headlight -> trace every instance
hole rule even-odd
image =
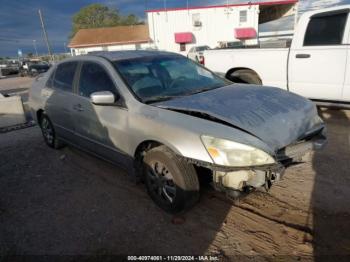
[[[226,166],[238,167],[257,166],[266,165],[276,163],[273,157],[261,150],[247,145],[223,139],[215,138],[207,136],[201,136],[203,142],[208,152],[215,164]]]

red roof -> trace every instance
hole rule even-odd
[[[261,6],[276,5],[281,5],[294,4],[299,2],[299,0],[280,0],[282,1],[278,1],[258,2],[251,3],[235,4],[222,5],[204,6],[197,6],[181,8],[171,8],[163,9],[165,8],[159,9],[146,10],[146,12],[156,12],[173,11],[192,10],[197,9],[201,9],[220,8],[231,7],[246,6],[257,5]]]
[[[130,26],[125,26],[105,27],[101,28],[81,29],[77,32],[71,41],[68,47],[73,48],[77,48],[97,46],[120,45],[124,44],[128,44],[145,43],[150,42],[149,31],[147,25],[134,25]]]

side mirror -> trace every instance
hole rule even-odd
[[[108,91],[102,91],[100,92],[95,92],[90,95],[91,102],[96,105],[114,105],[116,101],[116,97],[115,96],[112,92]]]

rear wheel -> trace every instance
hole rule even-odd
[[[199,184],[196,172],[193,166],[173,153],[173,152],[163,145],[158,147],[154,148],[147,152],[144,158],[144,175],[147,191],[156,204],[164,210],[170,213],[178,213],[186,210],[193,206],[199,199]]]
[[[40,119],[40,125],[42,132],[42,133],[44,140],[49,147],[56,149],[62,148],[64,146],[63,142],[59,141],[56,135],[53,124],[52,123],[48,116],[44,114],[43,113]]]
[[[254,71],[247,69],[243,69],[235,71],[228,76],[228,79],[236,83],[244,83],[251,84],[262,85],[262,82],[260,78]]]

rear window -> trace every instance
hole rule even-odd
[[[67,62],[61,64],[57,67],[54,79],[54,87],[65,91],[72,91],[73,85],[74,76],[76,71],[77,66],[77,62]]]
[[[311,18],[306,32],[304,42],[304,46],[315,46],[334,45],[338,45],[342,44],[343,37],[345,29],[347,19],[348,15],[348,12],[344,13],[329,14],[320,16],[316,16]]]

